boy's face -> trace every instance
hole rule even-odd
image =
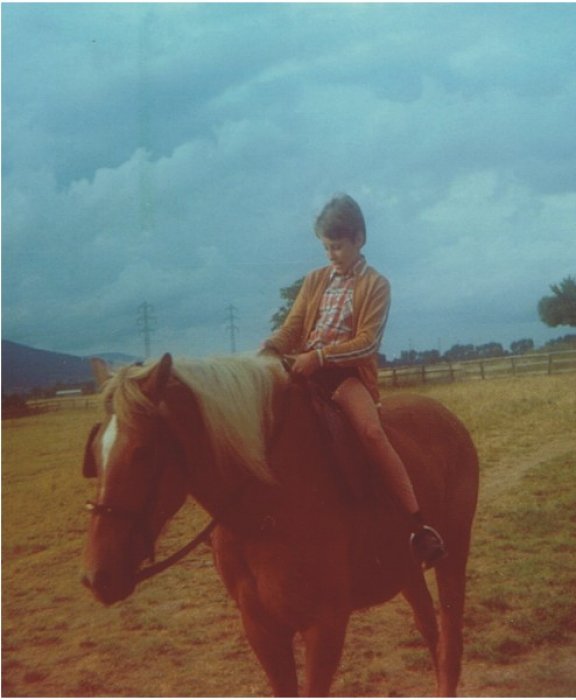
[[[341,274],[345,274],[350,270],[360,257],[360,251],[363,245],[362,237],[357,235],[354,240],[345,237],[333,239],[322,235],[321,240],[330,261],[337,273]]]

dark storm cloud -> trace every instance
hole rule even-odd
[[[87,353],[105,349],[139,351],[136,310],[145,299],[154,304],[158,321],[154,344],[180,353],[201,354],[228,350],[227,306],[237,306],[240,347],[253,349],[269,330],[268,320],[280,302],[277,292],[324,259],[311,230],[312,217],[333,192],[347,190],[363,205],[369,227],[368,257],[392,279],[394,303],[384,351],[395,354],[412,342],[423,348],[454,342],[510,341],[520,336],[546,333],[536,316],[536,303],[552,283],[573,272],[576,189],[574,110],[576,95],[574,7],[570,5],[204,4],[48,4],[3,6],[4,91],[3,158],[4,337],[42,347]]]

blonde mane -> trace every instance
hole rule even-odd
[[[154,404],[140,389],[139,381],[147,377],[155,365],[131,365],[122,368],[112,375],[105,385],[103,390],[102,399],[106,412],[115,414],[121,422],[133,429],[138,429],[141,417],[151,417],[160,415],[159,407]]]
[[[223,468],[230,463],[241,464],[261,480],[274,481],[267,461],[266,446],[274,421],[274,398],[276,389],[289,380],[278,360],[252,356],[210,358],[202,360],[180,359],[174,362],[172,372],[174,377],[191,389],[198,402],[206,430],[211,442],[218,467]],[[129,425],[136,426],[140,417],[161,415],[163,405],[157,406],[142,393],[139,383],[152,371],[154,364],[143,367],[126,367],[113,377],[106,389],[104,399],[113,409],[120,419]]]

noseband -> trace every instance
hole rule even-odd
[[[154,546],[154,538],[147,521],[146,513],[135,512],[113,506],[103,503],[98,503],[91,501],[87,501],[85,508],[94,516],[102,516],[132,522],[136,529],[139,530],[145,543],[146,558],[153,562],[155,557]]]
[[[151,565],[138,571],[136,575],[136,582],[138,583],[162,572],[179,561],[208,539],[211,533],[219,523],[215,517],[189,542],[173,554],[160,562],[154,564],[154,538],[142,514],[128,511],[104,504],[98,504],[88,500],[85,508],[95,516],[103,516],[131,520],[142,527],[148,553],[147,558],[151,561]]]

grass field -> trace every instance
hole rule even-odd
[[[245,640],[236,611],[212,568],[209,550],[205,547],[157,578],[144,583],[131,599],[107,609],[99,606],[79,584],[80,558],[87,521],[82,505],[92,495],[93,485],[80,478],[83,445],[88,431],[99,415],[97,409],[55,412],[3,422],[3,696],[37,697],[140,696],[267,696],[268,685]],[[574,374],[500,379],[422,388],[418,391],[438,398],[458,414],[470,430],[479,450],[482,471],[480,500],[469,570],[469,590],[465,628],[466,644],[461,695],[477,697],[576,696],[576,419],[576,379]],[[337,696],[430,696],[434,687],[428,656],[412,624],[407,604],[398,599],[384,606],[356,614],[351,623],[341,668],[332,691]],[[170,553],[204,524],[208,518],[191,503],[178,514],[163,537],[157,554]]]

